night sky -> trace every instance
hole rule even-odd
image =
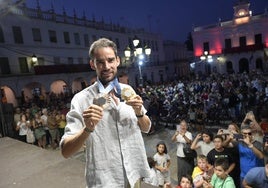
[[[222,21],[233,19],[233,6],[238,0],[159,0],[100,0],[39,0],[42,11],[51,9],[51,4],[53,4],[56,12],[62,14],[63,6],[69,15],[73,15],[74,9],[78,17],[82,17],[84,11],[87,18],[90,19],[94,16],[97,21],[104,19],[104,21],[110,23],[110,22],[134,28],[145,28],[146,30],[162,34],[164,39],[169,39],[184,42],[186,39],[189,32],[191,32],[193,26],[200,26],[214,24],[221,18]],[[253,15],[264,12],[265,8],[268,8],[268,0],[251,0],[251,8]],[[37,0],[25,0],[27,6],[32,7],[36,7]],[[0,6],[2,0],[0,0]]]

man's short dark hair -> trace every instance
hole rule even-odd
[[[110,47],[112,48],[115,54],[116,57],[117,55],[117,48],[116,44],[112,41],[106,38],[101,38],[92,43],[92,45],[90,47],[89,52],[89,56],[92,61],[95,57],[95,50],[100,49],[98,48]]]

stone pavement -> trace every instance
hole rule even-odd
[[[73,158],[67,159],[63,158],[59,150],[46,149],[42,149],[36,146],[30,145],[8,137],[0,138],[0,149],[1,153],[0,162],[1,169],[0,174],[0,188],[36,188],[34,187],[43,188],[53,187],[62,188],[76,188],[85,187],[84,171],[85,161],[84,151],[82,150],[72,157]],[[171,143],[171,137],[176,131],[172,129],[162,127],[152,134],[151,135],[143,134],[147,156],[153,156],[156,152],[156,145],[160,140],[165,141],[171,160],[171,178],[173,185],[177,184],[177,168],[176,147],[176,143]],[[142,188],[152,187],[150,186],[142,185]]]
[[[85,188],[84,171],[84,162],[74,159],[64,159],[60,154],[60,150],[53,151],[39,148],[39,147],[24,143],[14,139],[7,137],[3,137],[5,138],[0,138],[0,149],[1,153],[0,164],[1,168],[0,173],[0,188],[57,188]]]

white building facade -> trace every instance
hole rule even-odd
[[[125,60],[124,55],[124,51],[127,46],[131,46],[132,40],[136,35],[139,38],[143,46],[147,45],[153,50],[148,61],[142,68],[142,74],[144,81],[149,81],[152,83],[163,81],[167,78],[164,64],[165,60],[162,37],[158,34],[146,32],[144,29],[135,29],[123,27],[117,24],[105,23],[102,21],[89,20],[84,16],[78,18],[75,12],[73,16],[66,15],[65,11],[61,14],[56,14],[52,8],[50,11],[42,11],[38,5],[36,9],[28,8],[23,4],[15,9],[7,8],[1,10],[0,14],[0,81],[2,102],[6,102],[11,103],[15,106],[19,105],[18,99],[22,97],[31,99],[35,93],[44,97],[51,92],[58,94],[64,92],[74,92],[83,88],[90,84],[91,78],[95,76],[95,72],[90,69],[89,62],[88,52],[90,44],[98,38],[105,37],[114,41],[117,45],[118,49],[118,53],[121,58],[121,63],[119,71],[127,72],[129,78],[129,82],[133,87],[137,86],[139,79],[139,74],[138,67],[135,63],[130,66]],[[38,61],[33,61],[32,57],[36,57]]]
[[[194,50],[195,62],[191,63],[193,69],[197,73],[209,74],[215,72],[223,74],[224,73],[239,73],[253,71],[268,72],[268,15],[267,11],[258,15],[252,15],[250,8],[250,2],[247,0],[240,0],[233,6],[234,12],[233,19],[228,21],[220,21],[214,25],[199,27],[194,28],[192,33]],[[202,60],[199,58],[202,57]]]

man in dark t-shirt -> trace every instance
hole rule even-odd
[[[208,162],[211,166],[214,166],[214,162],[219,158],[225,158],[228,162],[229,163],[229,167],[227,171],[226,171],[234,180],[237,179],[232,172],[234,171],[235,165],[233,157],[230,150],[228,148],[224,148],[223,145],[223,137],[220,135],[216,135],[213,140],[214,144],[214,149],[213,149],[209,152],[207,156]]]

